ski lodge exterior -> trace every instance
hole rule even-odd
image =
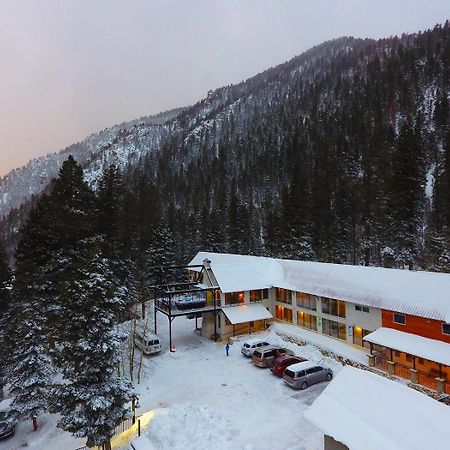
[[[210,338],[215,337],[222,340],[238,334],[246,334],[265,329],[269,321],[275,320],[292,324],[314,332],[324,334],[367,352],[370,365],[436,390],[450,393],[450,274],[288,260],[252,256],[199,252],[187,267],[192,276],[198,276],[201,266],[203,273],[200,281],[208,290],[209,297],[214,296],[215,314],[203,313],[202,334]]]

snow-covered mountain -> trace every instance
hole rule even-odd
[[[104,168],[113,163],[124,169],[127,165],[136,165],[145,153],[159,148],[162,140],[171,131],[171,126],[166,124],[186,108],[178,108],[157,115],[145,117],[111,127],[89,136],[81,142],[71,145],[62,151],[31,160],[26,166],[13,170],[0,179],[0,217],[5,216],[13,209],[18,208],[23,203],[45,190],[51,180],[56,177],[63,162],[71,153],[86,170],[86,177],[91,184],[95,185]]]
[[[86,179],[94,186],[105,167],[114,161],[131,179],[137,167],[156,188],[162,217],[168,218],[181,240],[192,241],[186,252],[197,251],[196,240],[205,246],[206,238],[193,229],[202,226],[204,234],[220,239],[224,249],[234,252],[271,254],[284,257],[364,264],[432,267],[440,270],[450,265],[450,207],[447,200],[450,194],[450,100],[450,27],[448,23],[423,32],[377,40],[344,37],[321,44],[281,65],[272,68],[242,82],[209,92],[207,97],[190,107],[112,127],[62,151],[33,161],[24,168],[11,172],[0,181],[0,213],[4,215],[43,190],[57,173],[62,161],[71,153],[84,166]],[[25,207],[14,219],[3,222],[3,234],[13,236],[27,211]]]

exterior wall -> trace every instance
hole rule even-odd
[[[401,313],[405,316],[406,320],[405,325],[394,323],[393,318],[394,311],[382,310],[382,327],[392,328],[397,330],[414,334],[424,337],[442,341],[450,343],[450,336],[442,333],[442,324],[445,322]]]
[[[335,440],[332,436],[324,435],[324,450],[349,450],[349,448],[344,444],[340,442]]]
[[[346,302],[346,314],[347,336],[347,342],[353,345],[353,333],[356,326],[364,330],[374,331],[382,326],[382,313],[381,309],[369,307],[369,312],[359,311],[355,309],[355,304]]]

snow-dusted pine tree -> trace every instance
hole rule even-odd
[[[11,369],[8,373],[8,379],[11,394],[15,397],[11,409],[11,415],[16,420],[33,420],[33,430],[37,430],[37,417],[48,409],[49,388],[53,380],[54,370],[48,352],[43,322],[39,317],[38,302],[31,301],[22,305],[23,311],[23,319],[15,324],[15,331],[22,345],[15,346],[11,358]]]
[[[102,445],[110,449],[110,440],[114,433],[115,426],[129,416],[129,406],[133,393],[131,386],[127,380],[118,376],[117,369],[120,358],[119,351],[122,338],[116,331],[117,318],[121,313],[124,305],[126,292],[123,288],[118,288],[113,282],[113,274],[106,259],[102,258],[97,251],[98,245],[92,242],[83,244],[88,245],[91,256],[81,265],[74,270],[72,279],[64,283],[61,299],[61,316],[71,318],[70,325],[60,332],[61,346],[58,352],[58,359],[66,381],[54,390],[54,403],[51,411],[60,413],[62,417],[58,426],[78,437],[86,437],[88,446]]]
[[[7,351],[8,346],[6,341],[7,339],[6,328],[10,320],[11,297],[10,293],[11,289],[11,271],[3,244],[0,242],[0,402],[3,397],[3,392],[4,378],[6,370],[6,362],[8,355]]]

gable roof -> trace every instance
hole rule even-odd
[[[202,264],[205,259],[210,260],[212,270],[223,293],[259,289],[273,287],[279,287],[320,296],[341,299],[354,303],[384,309],[450,322],[450,274],[361,266],[278,259],[254,256],[199,252],[189,264]]]
[[[403,385],[367,371],[345,366],[304,414],[305,418],[323,432],[352,449],[376,450],[380,449],[391,450],[414,450],[447,448],[450,441],[450,408],[419,392]]]

